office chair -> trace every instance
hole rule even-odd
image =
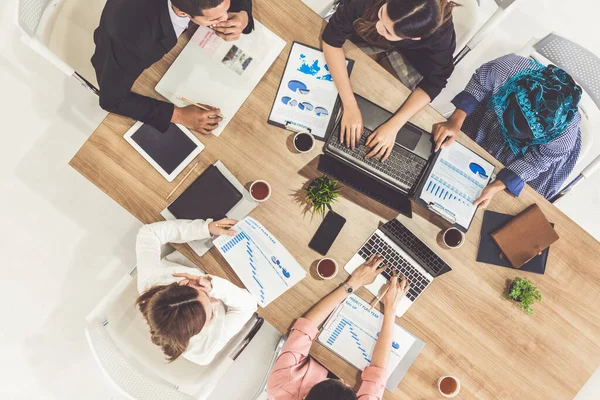
[[[508,14],[513,8],[512,6],[517,0],[494,0],[498,7],[494,13],[491,16],[468,41],[464,46],[460,47],[459,48],[457,40],[457,49],[460,48],[460,51],[455,56],[453,61],[455,66],[484,39],[486,35],[498,25]],[[457,2],[461,4],[461,1]]]
[[[68,76],[72,77],[89,90],[98,95],[98,87],[95,72],[90,60],[94,51],[93,32],[98,27],[100,19],[106,0],[19,0],[18,15],[18,25],[22,32],[21,39],[32,49]]]
[[[139,294],[137,290],[137,271],[135,267],[130,273],[126,274],[112,290],[96,307],[86,319],[87,323],[85,330],[88,344],[100,368],[118,390],[128,398],[138,400],[170,399],[175,400],[204,400],[208,398],[228,370],[252,340],[263,324],[263,319],[255,315],[215,358],[212,363],[203,367],[181,357],[171,363],[167,362],[160,348],[151,342],[147,324],[134,303]],[[275,359],[267,366],[269,372]],[[258,393],[265,391],[262,385]]]
[[[581,86],[585,94],[579,107],[582,118],[580,128],[582,136],[582,149],[577,163],[584,159],[592,148],[593,138],[589,114],[586,110],[586,100],[590,99],[599,110],[600,108],[600,58],[578,44],[556,34],[552,33],[538,41],[532,40],[517,54],[531,57],[545,64],[551,63],[563,69],[570,74],[575,81]],[[579,172],[574,176],[567,178],[564,186],[550,201],[555,202],[570,192],[584,180],[600,169],[600,154]]]

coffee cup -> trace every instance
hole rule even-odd
[[[317,273],[322,279],[326,280],[333,279],[337,275],[338,271],[338,265],[336,261],[330,258],[323,258],[318,262],[316,267]]]
[[[460,382],[456,377],[452,376],[444,376],[439,378],[437,383],[438,389],[441,395],[447,398],[452,398],[458,395],[461,389]]]
[[[261,180],[257,180],[251,184],[249,192],[253,199],[259,202],[263,202],[269,199],[271,192],[271,188],[268,182]]]
[[[443,242],[447,247],[451,249],[455,249],[461,247],[464,243],[466,239],[464,233],[458,229],[454,227],[450,227],[450,228],[443,232],[442,237]]]
[[[298,152],[303,153],[308,153],[314,148],[315,144],[315,140],[312,134],[306,131],[302,131],[295,134],[293,141],[294,147]]]

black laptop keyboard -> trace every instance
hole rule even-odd
[[[365,144],[368,136],[373,132],[365,128],[362,136],[353,151],[339,140],[339,134],[333,133],[329,141],[329,145],[356,160],[365,167],[379,172],[392,178],[403,184],[408,188],[413,188],[426,165],[426,161],[400,146],[395,146],[388,159],[383,162],[376,158],[364,158],[370,150]]]
[[[389,280],[394,270],[397,272],[398,276],[405,275],[410,284],[409,290],[406,295],[413,302],[430,282],[430,281],[413,266],[408,261],[386,242],[377,235],[375,233],[361,248],[358,253],[365,259],[368,259],[371,255],[376,254],[382,256],[384,260],[384,264],[390,265],[382,274]]]
[[[385,230],[403,244],[405,251],[416,261],[423,265],[426,265],[434,277],[438,276],[443,269],[451,269],[441,258],[424,243],[407,228],[397,220],[393,219],[384,225]]]

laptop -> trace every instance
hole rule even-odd
[[[380,255],[389,266],[374,282],[365,287],[376,296],[380,295],[394,271],[407,277],[410,287],[406,294],[400,301],[396,310],[396,316],[402,316],[436,277],[451,271],[451,267],[398,220],[394,219],[388,222],[375,231],[354,255],[345,266],[345,270],[351,274],[374,254]]]
[[[324,153],[342,162],[395,189],[405,195],[412,195],[420,179],[427,167],[429,159],[433,151],[433,145],[430,133],[410,123],[405,124],[397,135],[395,145],[388,159],[384,163],[375,158],[366,159],[365,155],[370,151],[365,145],[367,139],[378,127],[391,118],[393,114],[360,96],[356,95],[357,102],[362,114],[364,126],[364,131],[354,150],[352,150],[339,140],[341,117],[339,117],[324,147]]]

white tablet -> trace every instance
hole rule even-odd
[[[162,133],[151,126],[137,121],[124,135],[125,140],[143,156],[168,182],[172,182],[183,169],[204,149],[204,145],[186,128],[180,125],[172,124],[166,132]]]

